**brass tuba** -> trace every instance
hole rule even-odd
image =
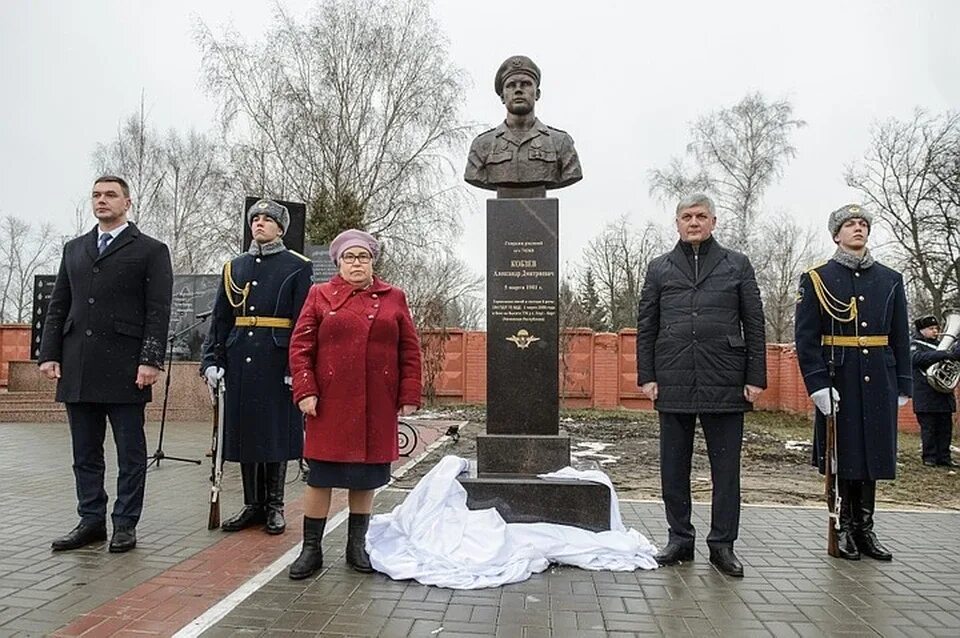
[[[929,385],[934,389],[943,393],[953,393],[960,381],[960,361],[954,360],[943,360],[932,365],[923,373]],[[944,329],[941,334],[936,350],[942,351],[952,349],[956,343],[960,330],[960,313],[954,312],[945,313]]]

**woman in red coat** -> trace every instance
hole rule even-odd
[[[356,571],[373,572],[365,547],[365,539],[373,504],[374,490],[390,481],[390,463],[398,458],[398,415],[411,415],[421,404],[421,357],[419,341],[403,291],[373,276],[373,266],[380,250],[376,238],[360,230],[346,230],[332,241],[329,254],[340,270],[329,282],[312,286],[290,339],[289,357],[294,399],[306,417],[306,439],[303,452],[310,468],[304,499],[303,549],[289,571],[290,579],[303,579],[317,572],[322,566],[321,540],[330,506],[332,488],[348,488],[349,516],[346,560]]]

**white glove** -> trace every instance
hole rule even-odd
[[[834,406],[834,412],[839,410],[840,394],[835,388],[827,387],[816,391],[810,395],[818,410],[823,414],[829,416],[831,412],[830,405],[830,396],[832,395]]]
[[[907,404],[908,400],[909,402],[909,397],[903,395],[899,395],[898,398],[897,403],[898,401],[898,407],[902,407]]]
[[[209,386],[215,391],[220,380],[225,376],[225,369],[215,366],[209,366],[204,371],[204,375]]]
[[[283,379],[284,385],[285,383],[288,387],[292,387],[292,376],[285,376]]]

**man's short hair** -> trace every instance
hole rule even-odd
[[[124,196],[130,198],[130,190],[126,181],[121,177],[113,175],[102,175],[95,180],[94,184],[109,182],[117,183],[121,186]]]
[[[716,216],[714,202],[710,197],[703,193],[695,193],[683,197],[677,205],[676,211],[676,215],[679,215],[681,211],[695,206],[702,206],[706,207],[711,216]]]

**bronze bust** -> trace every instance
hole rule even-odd
[[[582,179],[581,168],[573,140],[566,132],[543,124],[535,117],[535,103],[540,97],[540,68],[527,56],[512,56],[501,64],[495,76],[494,87],[507,109],[506,120],[497,127],[481,134],[472,141],[464,176],[465,181],[476,187],[498,191],[498,197],[543,197],[546,189],[562,188]]]

